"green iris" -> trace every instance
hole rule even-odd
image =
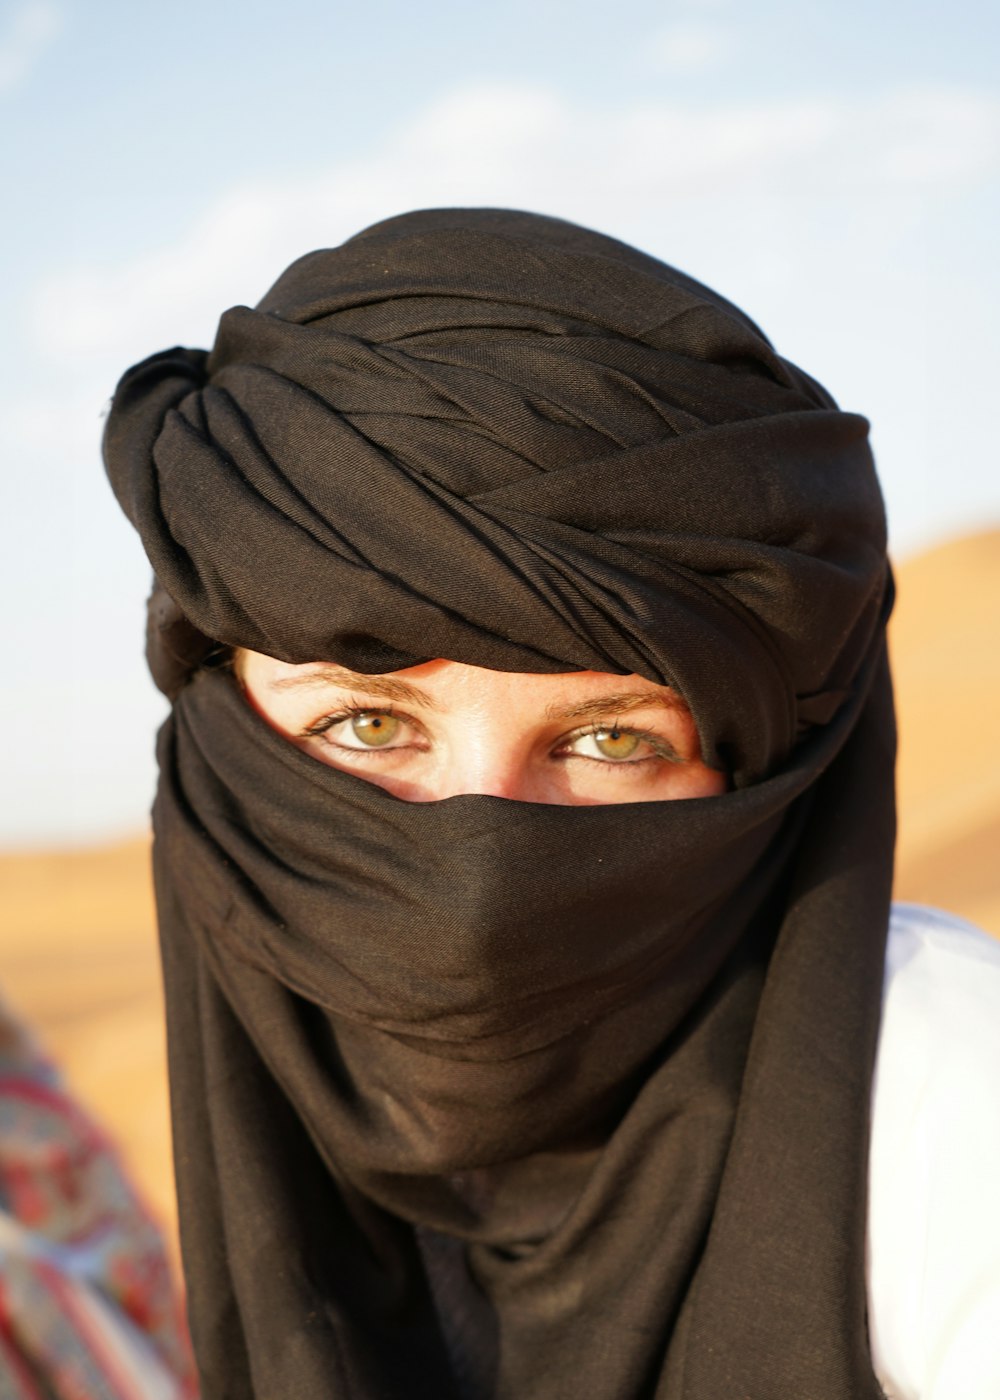
[[[596,746],[603,756],[610,759],[622,760],[631,758],[641,742],[640,737],[633,733],[623,732],[616,728],[594,731],[593,738]]]
[[[374,748],[386,746],[396,735],[401,721],[389,714],[365,714],[356,716],[351,720],[351,727],[354,735],[365,746]]]

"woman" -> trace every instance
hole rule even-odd
[[[175,708],[160,737],[155,860],[167,991],[180,1208],[194,1340],[207,1396],[709,1399],[944,1395],[922,1353],[947,1325],[901,1308],[898,1265],[866,1200],[886,1197],[878,1109],[868,1150],[892,869],[894,727],[883,631],[891,600],[882,508],[862,418],[842,412],[731,304],[667,266],[613,240],[553,219],[509,211],[439,211],[403,216],[293,264],[256,308],[226,312],[212,353],[172,350],[136,366],[118,386],[104,441],[109,475],[155,566],[149,660]],[[993,948],[952,929],[948,957],[1000,987]],[[918,948],[932,925],[914,914],[897,925],[896,948]],[[968,1002],[967,1035],[989,1038],[991,1020]],[[971,1314],[990,1318],[988,1285]]]

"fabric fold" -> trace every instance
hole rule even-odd
[[[148,631],[150,666],[175,705],[160,735],[155,860],[168,1007],[174,1125],[192,1325],[206,1396],[438,1400],[652,1400],[877,1400],[863,1315],[867,1111],[892,867],[894,725],[883,634],[892,599],[882,506],[863,420],[779,355],[745,314],[683,273],[601,234],[519,211],[437,210],[399,217],[292,264],[258,306],[225,313],[212,352],[166,351],[124,376],[104,436],[109,475],[157,573]],[[379,673],[440,657],[501,671],[632,673],[674,688],[692,709],[705,762],[729,776],[721,797],[562,808],[470,795],[414,805],[302,754],[250,710],[224,657],[232,646]]]

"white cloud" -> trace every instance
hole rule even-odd
[[[872,105],[871,115],[876,147],[871,154],[872,169],[895,183],[928,186],[976,177],[1000,164],[1000,104],[994,96],[957,89],[941,89],[929,85],[908,88]]]
[[[0,37],[0,93],[10,90],[26,79],[43,53],[62,29],[62,15],[60,10],[48,0],[28,0],[13,11],[5,34]]]
[[[794,100],[707,109],[676,103],[650,103],[608,112],[578,109],[545,90],[498,86],[459,90],[430,105],[379,150],[304,179],[244,186],[225,192],[179,242],[140,255],[116,268],[70,270],[48,280],[35,296],[30,320],[36,344],[51,361],[92,354],[120,366],[162,344],[210,342],[220,307],[256,300],[285,263],[312,247],[333,245],[367,223],[403,209],[439,204],[497,204],[545,209],[639,240],[668,220],[681,252],[687,243],[709,248],[733,236],[730,224],[717,228],[720,208],[752,222],[785,205],[845,200],[860,218],[893,197],[933,194],[981,179],[1000,162],[1000,98],[941,87],[905,90],[866,101]]]
[[[733,36],[728,29],[718,24],[686,21],[672,24],[653,36],[643,47],[645,63],[656,70],[673,75],[699,75],[726,64],[733,50]]]
[[[546,210],[625,238],[701,277],[759,316],[781,350],[817,374],[845,404],[871,414],[897,548],[992,517],[997,500],[990,412],[995,353],[988,316],[969,309],[990,304],[992,289],[977,283],[978,302],[955,291],[955,258],[924,244],[924,210],[982,187],[1000,168],[1000,98],[959,88],[911,87],[860,100],[833,97],[705,107],[665,101],[600,110],[575,106],[548,90],[500,85],[457,90],[429,105],[376,149],[305,178],[265,181],[226,190],[175,243],[141,251],[116,267],[78,267],[46,280],[27,301],[27,324],[11,328],[25,377],[0,395],[0,459],[17,467],[0,474],[0,517],[15,523],[0,560],[14,597],[28,575],[45,580],[52,601],[14,614],[25,656],[41,640],[81,637],[80,675],[91,677],[74,698],[74,734],[87,733],[108,774],[89,809],[93,823],[139,818],[149,766],[114,738],[122,710],[93,691],[95,668],[137,708],[157,702],[139,683],[135,615],[148,572],[137,542],[120,519],[98,468],[99,411],[125,365],[171,343],[210,344],[220,308],[257,299],[285,264],[310,248],[335,244],[370,222],[405,209],[441,204],[496,204]],[[51,832],[57,811],[84,826],[56,777],[25,789],[38,795],[35,817],[27,812],[28,795],[0,814],[0,833]],[[51,697],[19,700],[19,713],[38,715],[33,748],[46,752]],[[0,742],[19,753],[30,746],[22,725]],[[939,347],[945,339],[963,350],[942,367]],[[107,633],[96,651],[92,645],[94,615]]]

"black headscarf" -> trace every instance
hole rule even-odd
[[[447,209],[402,216],[294,263],[257,307],[226,312],[212,352],[171,350],[135,366],[118,385],[104,441],[108,471],[160,580],[150,613],[149,660],[175,707],[160,736],[155,862],[166,985],[182,1237],[194,1336],[206,1397],[572,1400],[854,1400],[878,1395],[866,1335],[864,1253],[868,1109],[892,864],[894,727],[883,631],[891,597],[881,504],[862,418],[844,413],[728,302],[671,268],[607,237],[533,214]],[[731,776],[723,797],[562,808],[473,795],[414,805],[302,754],[250,711],[228,672],[198,664],[218,643],[378,673],[439,656],[505,671],[634,673],[678,688],[695,714],[705,760]]]

